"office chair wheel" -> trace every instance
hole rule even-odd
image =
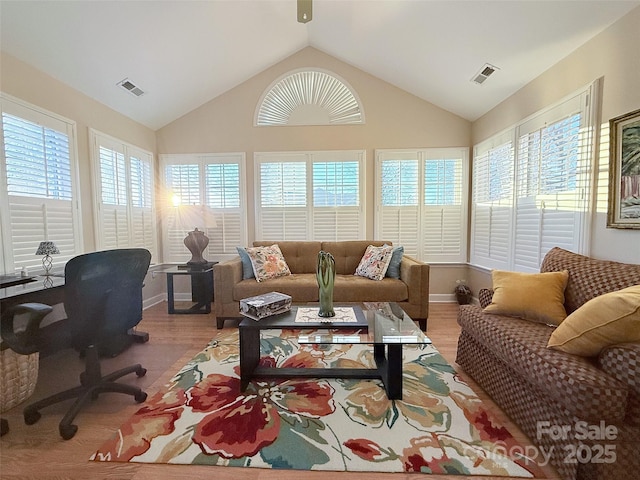
[[[141,403],[145,401],[147,398],[147,393],[143,391],[139,391],[141,392],[135,394],[134,397],[134,398],[137,403]]]
[[[141,377],[146,375],[147,371],[147,369],[142,367],[135,372],[137,376],[137,377]]]
[[[64,440],[68,440],[74,437],[78,429],[79,428],[75,425],[72,424],[68,425],[60,425],[59,427],[59,431],[60,435]]]
[[[25,423],[25,424],[30,425],[35,424],[41,417],[41,415],[39,411],[26,408],[24,411],[23,415]]]

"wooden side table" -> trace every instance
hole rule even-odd
[[[160,271],[167,275],[167,288],[168,310],[168,314],[207,314],[211,313],[211,304],[213,300],[213,267],[217,262],[209,262],[202,266],[193,267],[188,265],[181,265]],[[191,281],[192,299],[193,304],[190,308],[180,309],[175,309],[174,278],[175,275],[189,276]]]

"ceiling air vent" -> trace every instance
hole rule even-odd
[[[145,92],[140,88],[133,83],[127,78],[116,84],[126,90],[133,95],[137,97],[138,97],[142,96]]]
[[[491,75],[499,68],[489,64],[485,64],[481,69],[471,80],[473,82],[480,85]]]

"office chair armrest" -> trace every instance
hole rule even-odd
[[[11,349],[17,353],[27,355],[38,351],[37,345],[32,341],[36,336],[36,332],[40,328],[40,324],[46,315],[48,315],[54,309],[48,305],[37,303],[25,303],[10,307],[2,313],[0,320],[0,331],[2,339],[2,344],[6,343]],[[28,315],[25,327],[16,329],[14,322],[15,315],[25,314]]]

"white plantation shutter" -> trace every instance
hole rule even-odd
[[[154,203],[154,188],[153,157],[150,153],[94,130],[90,130],[93,160],[95,165],[97,191],[96,196],[97,219],[96,224],[96,245],[99,250],[136,247],[148,249],[152,255],[152,263],[158,263],[157,252],[157,238]]]
[[[530,117],[507,132],[482,143],[475,148],[474,160],[471,262],[484,267],[506,269],[528,272],[537,272],[546,253],[555,246],[579,253],[587,253],[588,225],[593,184],[593,147],[597,102],[592,101],[593,93],[598,88],[595,83],[549,108]]]
[[[210,163],[205,158],[205,204],[211,208],[215,221],[215,227],[207,229],[207,235],[210,240],[207,251],[210,257],[220,254],[233,255],[237,254],[236,246],[244,245],[245,228],[243,203],[241,199],[242,194],[240,171],[241,165],[238,160],[227,163]],[[218,160],[216,157],[212,157],[211,162]]]
[[[422,219],[422,253],[421,258],[428,262],[466,262],[466,208],[467,200],[466,196],[467,184],[467,159],[468,151],[464,149],[452,149],[445,151],[430,149],[423,152],[424,189],[424,195]]]
[[[98,137],[96,138],[99,158],[101,200],[98,206],[98,226],[100,234],[96,237],[98,249],[129,248],[129,224],[127,198],[127,181],[124,146]]]
[[[417,151],[403,151],[399,152],[385,151],[378,151],[377,156],[377,167],[378,173],[376,177],[379,195],[377,199],[377,226],[376,237],[391,241],[396,245],[403,245],[405,254],[417,258],[420,254],[419,244],[421,235],[420,206],[419,160]]]
[[[157,248],[157,224],[155,211],[154,192],[155,188],[154,173],[151,154],[131,148],[129,152],[130,156],[130,198],[133,245],[148,249],[152,254],[153,261],[158,261]]]
[[[274,240],[307,240],[334,241],[363,238],[365,229],[364,225],[362,176],[364,161],[364,151],[347,151],[325,152],[256,153],[256,189],[260,201],[256,211],[256,238]]]
[[[46,240],[55,242],[61,253],[52,257],[54,269],[60,269],[65,262],[81,252],[81,228],[78,215],[76,182],[77,168],[75,141],[75,123],[7,96],[2,94],[2,138],[4,155],[0,161],[1,177],[7,182],[0,191],[1,202],[8,206],[8,216],[3,221],[2,235],[3,271],[9,272],[18,271],[23,267],[33,271],[41,269],[41,258],[34,256],[40,242]]]
[[[513,136],[511,132],[477,146],[474,151],[472,202],[471,263],[488,268],[507,269],[510,263],[511,235],[511,228],[513,205],[513,181],[514,161]]]
[[[582,223],[588,209],[587,193],[590,181],[590,166],[589,157],[581,154],[588,150],[583,134],[586,129],[582,109],[586,99],[584,93],[566,101],[559,106],[522,124],[518,130],[518,167],[517,171],[514,268],[521,271],[537,272],[544,256],[554,245],[577,252],[582,250],[581,240]]]
[[[210,241],[202,255],[208,260],[222,261],[237,254],[236,246],[247,245],[244,173],[244,153],[214,154],[191,154],[161,155],[161,161],[165,196],[162,200],[163,208],[163,257],[165,262],[183,263],[190,258],[190,253],[182,241],[194,228],[204,231]],[[174,199],[179,200],[179,207],[173,203]]]
[[[466,196],[468,151],[463,148],[445,149],[397,150],[378,150],[377,155],[377,195],[376,237],[386,239],[404,247],[406,254],[428,262],[466,262]]]

